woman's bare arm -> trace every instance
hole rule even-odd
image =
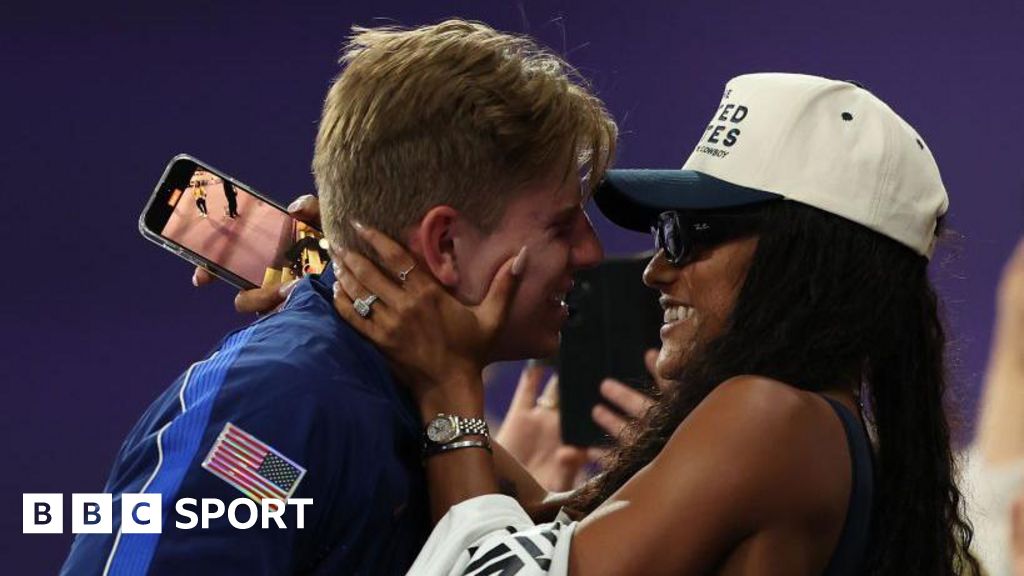
[[[681,424],[660,454],[576,528],[571,549],[571,574],[591,576],[605,574],[702,574],[719,569],[733,550],[762,530],[780,524],[790,526],[797,540],[793,550],[782,548],[772,551],[773,571],[786,574],[821,573],[841,528],[849,491],[850,467],[842,425],[826,404],[784,384],[756,377],[739,377],[722,384]],[[802,523],[805,517],[820,517],[821,525],[808,527]]]
[[[552,521],[556,516],[561,508],[571,499],[575,491],[551,492],[543,488],[523,466],[497,442],[492,443],[495,468],[501,493],[511,496],[517,500],[534,522],[539,523]]]

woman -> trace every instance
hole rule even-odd
[[[519,277],[530,273],[528,253],[509,260],[481,305],[467,308],[440,290],[427,274],[415,271],[400,281],[351,251],[343,255],[335,306],[346,319],[384,349],[418,401],[431,439],[425,461],[437,527],[410,573],[419,574],[843,574],[976,574],[978,564],[965,552],[972,533],[961,512],[945,414],[944,335],[926,268],[947,200],[937,168],[921,138],[885,104],[855,84],[790,74],[757,74],[733,78],[700,143],[681,171],[611,171],[595,200],[615,223],[638,230],[653,226],[658,251],[644,274],[644,282],[660,291],[666,317],[657,369],[662,377],[680,381],[639,424],[634,441],[619,450],[608,471],[578,493],[565,496],[538,494],[485,435],[439,433],[437,413],[469,419],[482,415],[481,361]],[[538,521],[546,504],[564,505],[576,515],[536,525],[517,503],[498,494],[496,470],[528,489],[518,497]],[[405,270],[416,262],[400,246],[370,229],[360,233],[376,249],[388,271]],[[370,294],[378,297],[381,306],[368,315],[353,311],[353,302]],[[861,419],[870,415],[874,456]]]

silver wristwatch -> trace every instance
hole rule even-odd
[[[435,448],[439,448],[452,443],[463,436],[472,435],[481,435],[485,437],[485,441],[489,439],[489,430],[486,422],[480,418],[465,418],[457,416],[444,414],[439,414],[427,424],[425,430],[424,447],[427,452],[432,452]]]

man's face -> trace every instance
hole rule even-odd
[[[516,255],[523,246],[527,246],[526,263],[521,282],[511,305],[507,322],[496,343],[492,361],[548,357],[558,352],[560,330],[569,315],[564,300],[572,285],[573,274],[578,270],[595,266],[603,257],[602,249],[591,223],[582,207],[580,182],[575,178],[563,179],[560,174],[539,184],[531,186],[509,201],[501,220],[492,233],[468,238],[456,246],[460,277],[456,292],[464,301],[478,303],[484,298],[497,271],[508,259]]]

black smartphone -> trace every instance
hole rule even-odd
[[[598,387],[603,379],[612,377],[642,391],[653,391],[653,378],[649,375],[643,360],[646,350],[659,347],[663,312],[658,302],[658,293],[642,284],[643,271],[651,256],[647,254],[634,257],[608,259],[595,268],[582,271],[576,275],[574,287],[568,298],[571,316],[563,329],[558,361],[560,410],[563,443],[583,446],[604,445],[611,441],[607,433],[594,422],[591,415],[594,406],[603,401]]]
[[[172,252],[242,289],[290,281],[309,273],[320,274],[330,258],[321,230],[293,218],[285,208],[223,172],[189,155],[181,154],[171,159],[139,219],[139,229],[143,236]]]

